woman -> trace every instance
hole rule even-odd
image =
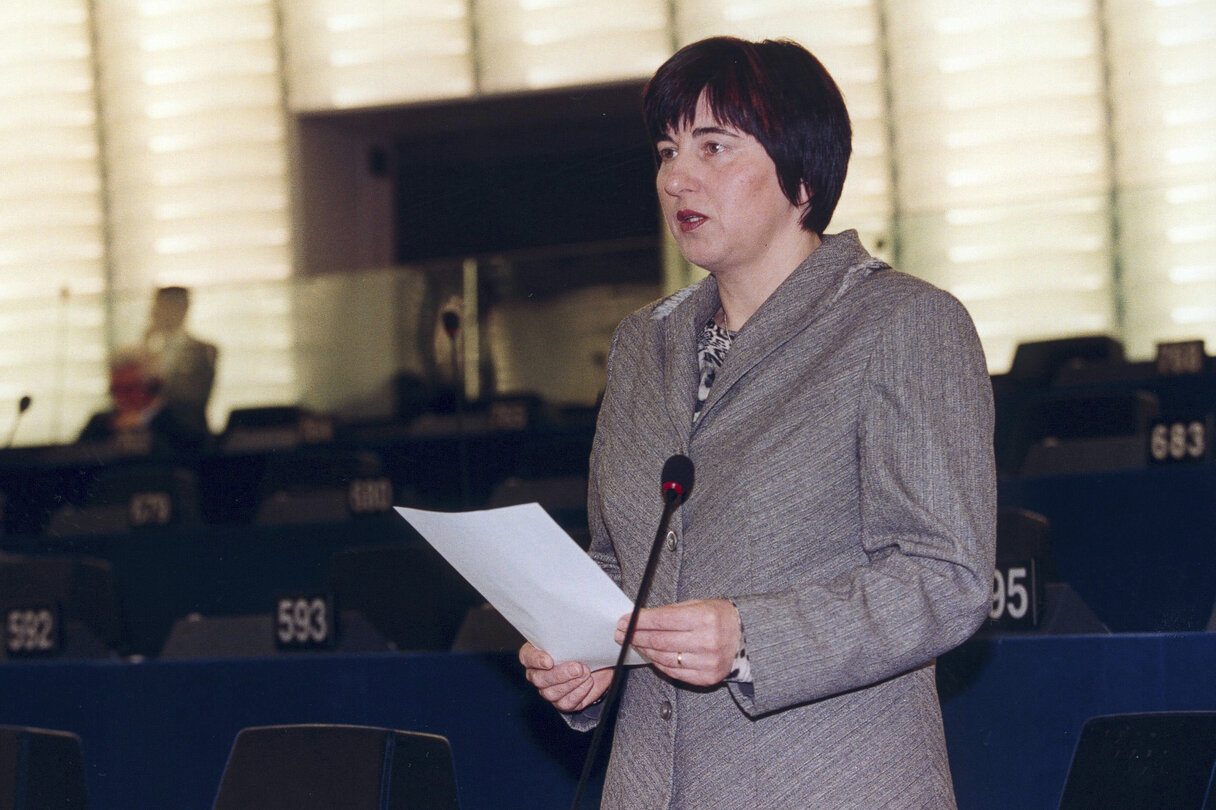
[[[630,593],[636,593],[661,508],[656,481],[665,457],[680,451],[696,464],[696,488],[677,512],[633,643],[653,664],[628,672],[603,797],[603,808],[942,808],[954,805],[934,676],[934,658],[968,638],[984,619],[991,591],[996,512],[990,381],[971,320],[954,298],[867,255],[854,232],[824,235],[840,193],[851,148],[848,115],[836,85],[816,58],[794,43],[714,38],[685,47],[660,68],[644,92],[644,110],[660,163],[656,183],[666,224],[688,260],[708,270],[711,277],[625,318],[615,334],[592,456],[589,506],[594,559]],[[530,681],[580,730],[594,726],[611,675],[525,645],[519,654]]]

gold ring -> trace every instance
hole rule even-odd
[[[682,667],[682,652],[678,652],[677,655],[677,665],[678,667]]]

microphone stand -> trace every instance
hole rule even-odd
[[[457,314],[449,310],[443,313],[442,318],[443,328],[450,341],[450,362],[454,388],[454,404],[456,413],[458,452],[461,492],[461,509],[469,509],[470,495],[470,478],[467,441],[464,414],[464,386],[458,354],[459,348],[457,339],[460,326],[460,320]]]
[[[653,541],[634,605],[613,671],[613,677],[604,701],[600,717],[593,734],[571,808],[578,810],[585,787],[594,763],[604,730],[615,709],[623,686],[624,664],[635,632],[640,610],[646,601],[670,519],[691,488],[691,462],[688,462],[688,480],[686,486],[671,479],[667,472],[673,460],[669,460],[664,469],[663,483],[664,509]],[[683,460],[684,456],[672,456]]]

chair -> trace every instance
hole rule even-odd
[[[585,549],[589,546],[587,507],[587,493],[588,483],[586,475],[571,475],[533,478],[511,477],[495,485],[490,495],[488,507],[495,508],[536,502]]]
[[[172,463],[148,462],[116,462],[90,471],[80,477],[86,481],[83,492],[77,497],[68,496],[65,503],[51,513],[44,532],[49,536],[56,537],[121,533],[148,528],[178,528],[198,524],[200,520],[197,475],[191,470]]]
[[[451,647],[453,652],[517,652],[526,640],[491,604],[486,603],[469,607]]]
[[[110,563],[106,560],[67,556],[32,556],[16,555],[0,559],[0,618],[9,623],[11,611],[46,611],[52,624],[57,626],[49,629],[45,654],[55,657],[79,659],[106,658],[122,651],[126,641],[115,580]],[[10,656],[10,649],[0,649],[0,660]]]
[[[238,734],[223,774],[213,810],[449,810],[460,810],[449,742],[442,736],[369,727],[340,725],[287,725],[246,728]]]
[[[446,651],[450,649],[469,607],[482,603],[484,599],[431,546],[421,544],[368,546],[348,549],[334,554],[331,559],[331,588],[341,609],[358,612],[382,635],[401,650]]]
[[[89,804],[79,737],[69,732],[22,727],[0,726],[0,810],[85,810]]]
[[[1062,370],[1069,368],[1100,366],[1116,366],[1124,363],[1124,352],[1122,343],[1113,337],[1102,335],[1084,335],[1019,343],[1008,374],[1012,378],[1044,384],[1051,384]]]
[[[255,452],[260,453],[293,449],[304,443],[303,426],[308,415],[305,410],[293,405],[277,405],[233,409],[230,413],[225,427],[218,440],[218,446],[221,452],[230,454]]]
[[[1091,717],[1084,725],[1074,753],[1059,806],[1060,810],[1167,808],[1171,810],[1212,810],[1216,809],[1216,712],[1166,712]]]
[[[260,486],[260,498],[254,522],[265,525],[336,522],[347,520],[354,516],[388,511],[392,504],[392,484],[382,473],[381,458],[373,452],[318,446],[271,454],[266,459]]]
[[[1024,476],[1097,472],[1140,468],[1146,465],[1150,423],[1161,414],[1157,396],[1145,391],[1132,390],[1101,393],[1059,392],[1044,396],[1022,412],[1020,428],[1027,441],[1027,448],[1018,472]]]
[[[1048,520],[1042,515],[1022,509],[1004,508],[997,511],[997,529],[996,570],[1007,577],[1014,566],[1034,566],[1034,570],[1026,572],[1023,586],[1027,589],[1024,595],[1030,611],[1019,621],[989,619],[981,628],[980,633],[986,635],[1014,632],[1043,635],[1062,634],[1105,634],[1110,632],[1070,585],[1059,578]]]
[[[994,442],[998,469],[1003,473],[1016,474],[1033,439],[1027,436],[1022,423],[1027,409],[1033,406],[1063,373],[1078,369],[1117,369],[1124,365],[1123,345],[1113,338],[1099,334],[1022,343],[1018,345],[1012,365],[1007,373],[994,376],[992,380],[996,413],[996,427]]]

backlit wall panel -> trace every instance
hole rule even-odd
[[[1099,6],[1092,0],[1061,0],[1057,2],[932,0],[885,4],[887,26],[899,220],[897,237],[902,268],[954,291],[974,315],[992,369],[1004,370],[1017,342],[1092,331],[1116,332],[1110,195],[1111,177]]]
[[[726,0],[686,0],[676,5],[676,32],[681,45],[710,36],[727,35],[749,39],[786,38],[802,44],[822,62],[837,83],[846,100],[854,132],[852,157],[842,197],[828,231],[832,232],[856,227],[869,250],[889,260],[892,256],[893,199],[883,60],[883,45],[878,0],[776,0],[749,2],[730,2]]]
[[[293,0],[281,4],[286,46],[289,104],[293,111],[355,108],[470,95],[474,92],[472,34],[468,5],[464,0]]]
[[[1135,355],[1150,355],[1156,342],[1204,338],[1211,352],[1216,345],[1216,4],[1208,0],[1107,0],[1108,20],[1120,259],[1127,345]]]
[[[104,293],[106,278],[102,177],[98,151],[92,46],[87,5],[83,0],[45,0],[39,3],[0,3],[0,441],[21,444],[49,443],[75,436],[95,407],[104,402],[106,342]],[[12,432],[22,396],[32,400],[16,432]]]
[[[479,84],[481,92],[491,93],[644,78],[654,71],[671,53],[669,4],[663,0],[614,0],[611,4],[594,0],[478,0],[474,4]]]

